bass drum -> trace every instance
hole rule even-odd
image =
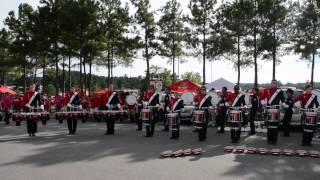
[[[137,100],[136,96],[132,95],[128,95],[126,98],[126,101],[128,105],[135,105],[137,101]]]
[[[191,105],[194,101],[194,96],[192,92],[186,92],[182,94],[181,98],[183,101],[185,105]]]
[[[213,106],[217,105],[219,102],[220,98],[218,94],[214,92],[210,93],[209,93],[212,98],[211,97],[211,102]]]

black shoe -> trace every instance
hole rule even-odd
[[[31,136],[31,134],[28,135]]]
[[[35,134],[32,134],[32,136],[35,136]]]

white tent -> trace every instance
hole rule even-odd
[[[234,83],[228,81],[223,78],[219,78],[221,79],[218,79],[212,82],[205,85],[208,91],[209,91],[214,88],[217,91],[221,91],[222,87],[224,87],[224,86],[228,88],[228,91],[233,91],[233,89],[235,85]]]

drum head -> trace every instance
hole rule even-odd
[[[181,99],[183,100],[184,104],[188,105],[192,104],[192,103],[194,100],[194,96],[192,92],[186,92],[182,94]]]
[[[136,103],[137,99],[134,95],[129,95],[126,97],[126,101],[128,105],[134,105]]]

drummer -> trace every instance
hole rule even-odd
[[[179,120],[181,111],[184,107],[184,105],[183,101],[180,96],[176,93],[175,93],[174,97],[170,99],[169,103],[168,101],[168,106],[166,111],[168,115],[170,111],[170,113],[175,113],[177,114],[176,119],[176,124],[174,126],[176,127],[173,127],[173,124],[171,124],[171,127],[176,129],[173,130],[172,128],[172,134],[171,139],[177,139],[179,138],[180,130],[180,124]],[[166,122],[169,129],[169,123],[167,118]]]
[[[289,88],[286,93],[287,93],[287,97],[283,103],[282,106],[284,107],[285,111],[284,117],[283,120],[283,129],[284,133],[283,136],[285,137],[289,137],[290,129],[290,123],[292,118],[293,110],[294,101],[293,98],[293,90]]]
[[[157,119],[158,114],[157,113],[157,109],[159,105],[160,101],[159,100],[159,93],[155,92],[155,90],[154,86],[150,86],[148,91],[145,94],[143,99],[148,108],[151,110],[151,113],[152,115],[150,120],[148,121],[151,123],[146,126],[146,136],[144,137],[151,137],[154,135],[155,123]]]
[[[111,96],[109,97],[108,98],[108,102],[107,100],[106,106],[107,110],[112,111],[119,110],[123,110],[123,109],[120,103],[120,95],[116,92],[112,92]],[[115,122],[118,117],[117,115],[109,115],[106,120],[107,126],[107,130],[105,134],[106,135],[114,135],[115,131],[114,129],[115,127]],[[113,91],[113,86],[110,86],[109,91],[110,94],[112,89]]]
[[[40,87],[38,85],[32,84],[30,87],[29,91],[24,94],[23,98],[25,105],[25,111],[28,112],[33,112],[39,110],[44,110],[43,102],[42,102],[40,93],[39,92]],[[27,129],[29,136],[35,136],[35,135],[37,131],[37,121],[29,118],[25,121],[27,121]]]
[[[137,127],[136,131],[142,131],[142,124],[143,126],[142,120],[140,115],[141,113],[142,108],[143,110],[143,95],[142,90],[137,97],[137,112],[136,121],[138,129]]]
[[[298,96],[295,100],[296,103],[299,102],[300,102],[302,108],[304,109],[308,109],[312,110],[319,107],[319,103],[316,95],[312,94],[313,87],[311,85],[307,85],[305,88],[305,92]],[[305,146],[312,146],[311,142],[313,137],[313,133],[303,133],[303,140],[302,145]],[[294,104],[296,105],[298,104]]]
[[[81,97],[79,93],[76,89],[75,87],[72,87],[70,92],[66,94],[65,101],[66,103],[67,101],[67,111],[71,112],[76,111],[78,111],[82,109],[81,101]],[[74,135],[76,134],[77,126],[77,119],[70,117],[67,120],[68,127],[69,133],[69,135]]]
[[[202,110],[204,110],[204,121],[203,126],[199,132],[199,141],[205,141],[206,139],[207,132],[207,128],[209,116],[208,106],[212,106],[211,101],[211,96],[209,95],[207,95],[206,88],[205,86],[202,86],[199,90],[198,94],[195,96],[194,105],[197,109]]]
[[[261,105],[266,107],[267,106],[271,107],[273,109],[279,109],[280,107],[280,102],[285,102],[285,100],[282,89],[280,88],[278,88],[278,84],[277,80],[273,79],[271,82],[271,87],[266,89],[262,92],[261,99]],[[279,122],[270,122],[268,123],[267,138],[268,144],[274,144],[274,146],[277,142],[278,132],[278,128]]]
[[[217,105],[218,107],[218,114],[217,119],[218,129],[220,126],[220,129],[216,132],[219,133],[224,133],[225,122],[226,118],[227,112],[229,105],[227,101],[228,97],[227,87],[223,87],[221,91],[220,98],[220,99]]]
[[[163,99],[164,111],[165,116],[169,113],[168,109],[170,101],[171,101],[171,94],[170,87],[166,87],[165,90],[165,95]],[[168,123],[167,118],[164,118],[164,129],[161,131],[166,132],[170,131],[169,130],[169,123],[168,125],[169,121]]]
[[[132,122],[136,122],[136,109],[137,104],[136,99],[137,99],[136,95],[132,92],[130,92],[126,94],[126,105],[128,112],[128,117],[131,123]]]
[[[240,87],[239,85],[235,85],[234,88],[234,92],[229,94],[227,98],[227,102],[229,103],[231,109],[233,108],[237,108],[246,107],[245,99],[245,95],[242,93],[240,93]],[[240,140],[241,132],[241,127],[240,129],[235,131],[231,131],[232,142],[238,142]],[[246,119],[243,117],[245,117],[243,113],[242,115],[243,119]]]
[[[284,102],[285,98],[284,99],[283,90],[282,92],[281,88],[278,88],[278,84],[277,80],[273,79],[271,82],[271,87],[264,90],[261,95],[261,104],[265,106],[267,105],[270,106],[278,106],[280,105],[280,101],[283,102]],[[280,107],[275,107],[278,108]]]
[[[253,135],[256,134],[255,127],[255,121],[256,115],[258,111],[260,105],[259,90],[258,88],[253,88],[252,90],[252,94],[250,98],[250,101],[252,106],[251,106],[249,119],[250,125],[250,131],[249,135]]]

